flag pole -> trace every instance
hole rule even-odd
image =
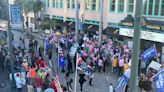
[[[58,74],[59,63],[59,40],[58,42],[58,46],[57,44],[58,48],[58,52],[57,50],[58,54],[57,68],[57,76]]]
[[[157,63],[159,61],[158,56],[158,54],[155,43],[154,45],[154,49],[156,50],[156,55]]]
[[[76,56],[76,64],[75,77],[75,81],[74,88],[74,92],[76,92],[77,82],[77,64],[78,56],[79,56],[77,51]]]

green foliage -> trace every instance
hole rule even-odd
[[[56,24],[55,20],[51,19],[44,21],[40,26],[41,29],[43,30],[48,29],[49,31],[52,27],[52,30],[56,25]]]

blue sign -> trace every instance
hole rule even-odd
[[[157,52],[154,45],[144,51],[141,55],[142,60],[146,62],[151,58],[155,56],[156,54],[157,56]]]
[[[129,78],[128,79],[124,73],[121,77],[121,78],[117,84],[115,88],[115,90],[117,90],[121,87],[123,86],[128,82]]]
[[[21,10],[19,5],[10,5],[11,19],[12,24],[21,24],[22,23],[21,14]]]
[[[58,67],[64,67],[65,64],[64,57],[59,55],[58,59],[59,57],[58,62]]]
[[[164,69],[160,71],[154,78],[156,88],[156,92],[164,92]]]

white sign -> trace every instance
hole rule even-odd
[[[153,61],[149,64],[149,68],[151,68],[157,70],[157,71],[160,70],[160,69],[162,65],[157,62]]]
[[[164,54],[164,46],[162,46],[162,54]]]
[[[141,31],[141,36],[140,34],[142,40],[143,39],[153,41],[164,43],[164,34],[157,33],[153,32],[143,31]],[[119,33],[119,34],[124,36],[133,37],[134,29],[120,28]]]

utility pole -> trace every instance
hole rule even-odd
[[[142,14],[142,10],[143,0],[136,0],[135,14],[134,18],[135,16],[134,26],[133,41],[132,57],[132,63],[131,70],[130,85],[130,92],[137,92],[137,84],[138,68],[139,57],[140,43],[140,35],[141,23],[140,25]]]
[[[8,23],[8,31],[7,32],[8,36],[7,34],[8,40],[8,45],[9,51],[10,61],[10,65],[12,77],[11,86],[11,91],[14,92],[15,92],[14,87],[15,89],[15,81],[14,74],[13,61],[13,51],[12,40],[12,36],[10,28],[10,21],[9,8],[8,0],[6,0],[6,11]]]
[[[103,23],[103,6],[104,0],[99,1],[101,2],[99,16],[99,34],[98,45],[100,48],[102,41],[102,37]]]
[[[79,11],[78,0],[76,0],[75,3],[76,3],[75,6],[76,11],[76,15],[75,28],[75,34],[76,40],[75,38],[76,42],[76,46],[78,46],[78,39],[79,29],[78,25],[79,27]]]

